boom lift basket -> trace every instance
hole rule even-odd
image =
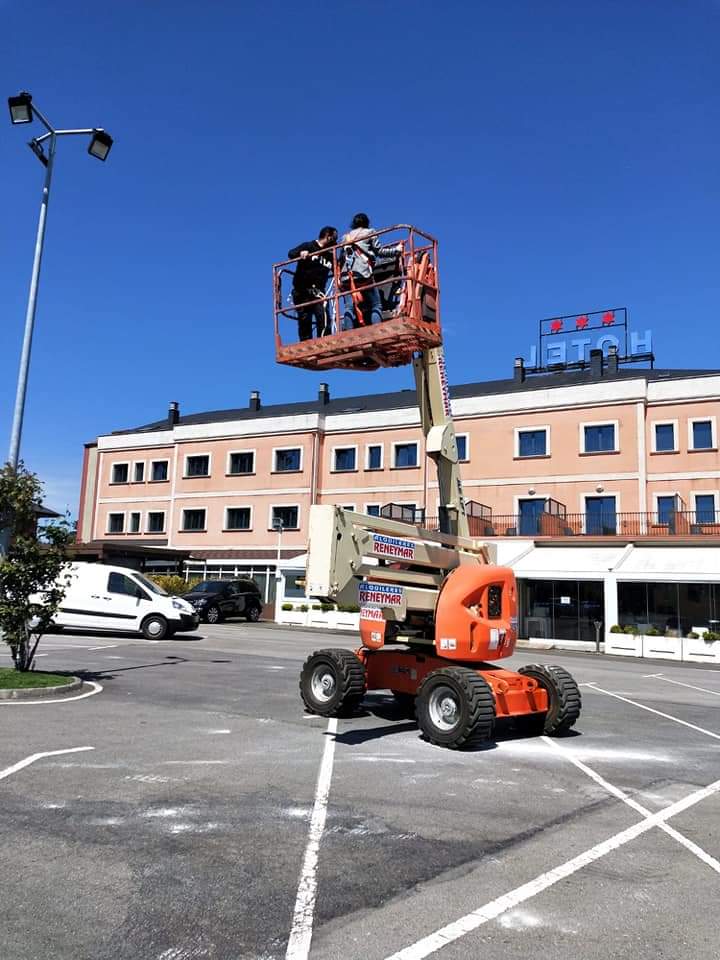
[[[276,358],[278,363],[321,371],[332,369],[368,370],[410,364],[415,353],[442,345],[439,305],[439,284],[437,270],[437,239],[411,225],[397,225],[374,232],[379,244],[389,252],[375,261],[371,282],[361,285],[354,280],[352,271],[347,269],[348,260],[353,254],[352,245],[340,243],[324,251],[332,258],[332,269],[326,290],[316,298],[297,303],[293,295],[293,282],[297,260],[280,262],[273,267],[274,311]],[[299,341],[297,328],[298,308],[319,307],[325,316],[327,335]],[[367,290],[376,288],[380,294],[382,322],[372,323],[369,316]]]

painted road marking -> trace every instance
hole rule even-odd
[[[52,751],[41,752],[31,755],[15,764],[0,771],[0,780],[10,776],[18,771],[43,758],[66,754],[94,750],[93,746],[82,746],[80,747],[68,748]]]
[[[651,811],[639,803],[622,790],[610,783],[595,771],[580,760],[573,756],[571,752],[546,736],[540,738],[547,746],[567,759],[575,766],[611,794],[645,817],[652,815]],[[684,835],[667,824],[663,823],[657,826],[691,852],[715,871],[720,874],[720,862]]]
[[[307,844],[301,871],[289,940],[286,953],[286,960],[305,960],[309,956],[317,891],[317,877],[319,846],[325,826],[333,766],[337,728],[338,723],[336,718],[329,718],[326,732],[326,740],[318,776]]]
[[[611,692],[599,687],[594,683],[589,685],[591,689],[647,711],[702,733],[715,739],[720,740],[720,734],[708,730],[674,716],[665,713],[615,693]]]
[[[385,960],[421,960],[531,898],[652,829],[678,814],[720,791],[720,779],[697,791],[657,813],[651,815],[555,868],[466,915],[394,954]]]
[[[0,706],[8,705],[17,706],[33,706],[63,703],[79,700],[95,695],[103,690],[102,685],[94,681],[84,681],[94,689],[89,691],[75,696],[71,696],[59,699],[41,699],[33,701],[29,700],[0,700]]]
[[[111,644],[109,645],[103,645],[86,648],[90,651],[106,649],[115,648],[120,644]]]
[[[668,678],[661,674],[648,675],[653,678],[657,678],[669,683],[689,688],[698,691],[717,696],[720,696],[720,692],[674,680]]]

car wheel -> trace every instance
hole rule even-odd
[[[211,624],[215,624],[221,622],[222,616],[220,609],[216,606],[212,604],[205,613],[205,619],[207,623]]]
[[[246,619],[250,622],[256,622],[260,619],[261,609],[257,604],[252,604],[246,612]]]
[[[161,640],[165,639],[169,632],[168,622],[165,618],[159,615],[151,615],[144,620],[141,626],[141,631],[144,637],[149,640]]]

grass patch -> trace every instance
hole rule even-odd
[[[12,668],[0,668],[0,689],[20,689],[44,687],[65,685],[71,683],[74,678],[70,676],[37,671],[19,672]]]

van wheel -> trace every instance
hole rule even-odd
[[[163,617],[159,615],[151,615],[144,620],[141,626],[141,631],[144,637],[149,640],[162,640],[169,634],[168,624],[167,620]]]

